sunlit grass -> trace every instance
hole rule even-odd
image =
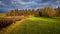
[[[0,13],[0,17],[2,17],[6,16],[5,13]]]
[[[49,18],[37,17],[32,17],[34,16],[31,17],[20,23],[20,25],[19,25],[9,33],[12,34],[60,34],[60,20],[59,22],[60,18],[59,19],[57,18]]]
[[[11,25],[3,30],[2,29],[2,33],[0,30],[0,34],[60,34],[60,18],[51,18],[39,17],[30,16],[30,17],[21,21],[17,22],[16,23]],[[15,18],[22,18],[23,20],[24,16],[6,16],[3,18],[12,18],[10,17]],[[4,16],[4,15],[3,14],[3,16]]]

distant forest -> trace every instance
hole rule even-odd
[[[38,16],[43,17],[60,17],[60,7],[56,8],[48,7],[47,7],[40,9],[35,9],[37,10],[33,9],[31,11],[31,9],[19,10],[17,9],[9,11],[6,13],[6,16],[22,16],[22,15],[26,16],[33,15],[37,17],[40,17]]]

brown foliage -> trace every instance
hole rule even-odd
[[[60,8],[54,8],[50,7],[46,7],[42,9],[36,9],[38,10],[31,9],[33,10],[29,9],[27,10],[28,9],[22,10],[12,10],[5,15],[9,16],[16,16],[27,15],[25,16],[29,15],[40,16],[38,15],[45,17],[55,17],[60,16]]]
[[[20,21],[22,19],[20,18],[4,18],[0,17],[0,29],[4,28],[16,22],[16,21]]]

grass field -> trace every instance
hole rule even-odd
[[[32,17],[34,16],[31,17],[26,19],[18,24],[15,28],[10,31],[9,30],[9,34],[60,34],[60,18],[50,18],[38,17]]]
[[[1,18],[2,17],[6,16],[5,13],[0,13]]]

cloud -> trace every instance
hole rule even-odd
[[[33,0],[31,0],[21,0],[24,2],[29,2]]]
[[[33,9],[37,8],[40,8],[48,5],[52,5],[54,7],[60,5],[60,0],[56,1],[58,0],[0,0],[0,9],[2,8],[13,9],[17,8],[20,9],[32,8],[30,9],[35,8]]]
[[[4,5],[5,4],[1,1],[0,0],[0,5]]]

